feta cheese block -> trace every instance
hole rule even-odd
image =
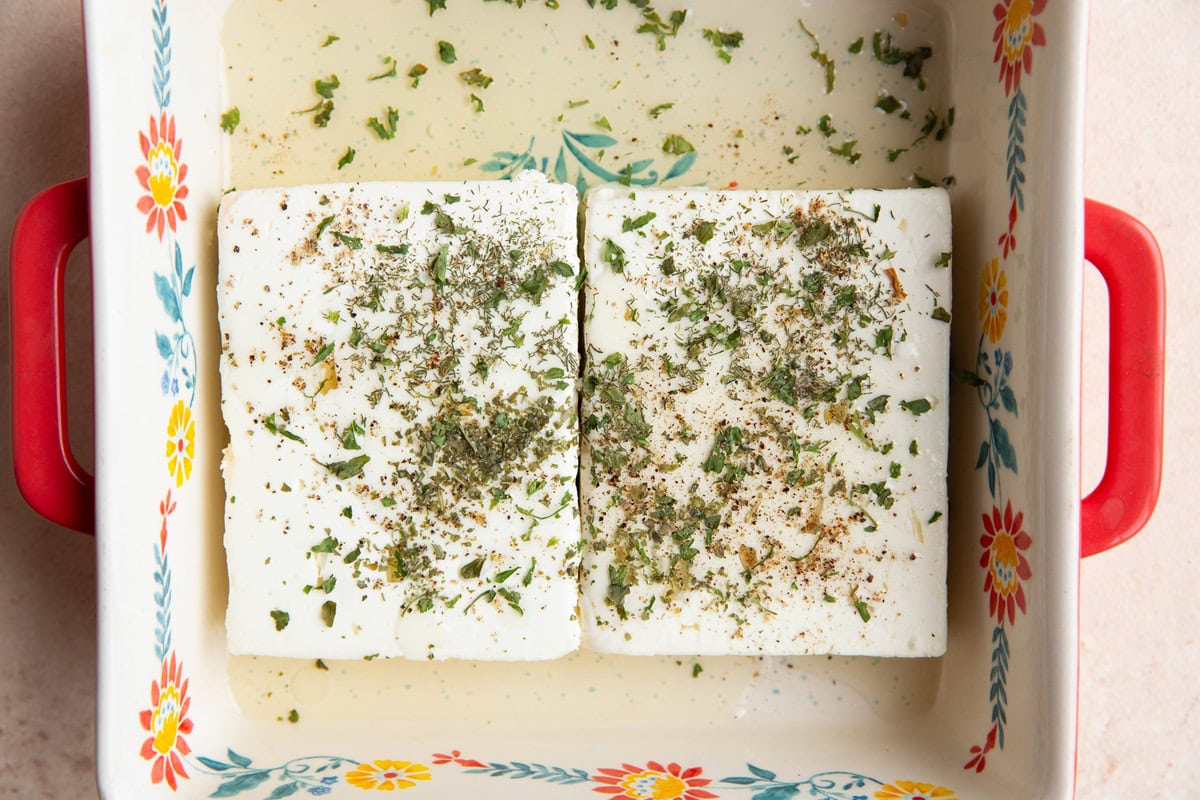
[[[586,268],[581,483],[584,532],[581,607],[585,644],[598,651],[628,654],[835,654],[889,656],[938,656],[946,643],[947,491],[947,414],[951,236],[948,196],[940,189],[887,191],[762,191],[650,190],[605,186],[586,193],[583,255]]]
[[[229,577],[228,646],[232,653],[295,657],[528,660],[557,658],[578,648],[577,587],[580,530],[577,495],[578,252],[576,191],[531,174],[506,183],[358,183],[233,192],[219,206],[219,299],[222,408],[230,439],[222,465],[226,488],[225,535]]]

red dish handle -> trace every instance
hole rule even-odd
[[[94,533],[95,517],[94,478],[77,463],[69,444],[67,422],[64,320],[64,272],[69,252],[88,236],[88,185],[86,177],[47,188],[32,199],[18,216],[13,233],[10,264],[10,290],[12,411],[14,468],[18,489],[32,508],[54,523],[86,533]]]
[[[1099,484],[1081,503],[1081,555],[1085,557],[1101,553],[1135,536],[1149,520],[1158,499],[1162,473],[1165,339],[1165,285],[1162,255],[1153,234],[1135,218],[1117,209],[1089,199],[1085,204],[1085,258],[1097,268],[1108,287],[1110,324],[1109,401],[1106,468]]]

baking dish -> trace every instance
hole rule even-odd
[[[1162,280],[1153,239],[1118,211],[1083,203],[1079,187],[1084,5],[1064,2],[939,5],[953,22],[955,91],[961,123],[951,154],[955,175],[957,318],[953,364],[987,382],[955,388],[950,646],[945,660],[919,665],[804,660],[763,662],[755,680],[710,664],[706,676],[741,680],[735,697],[713,681],[654,686],[632,672],[622,679],[644,693],[613,692],[591,664],[576,663],[554,692],[505,699],[503,686],[522,684],[518,673],[427,675],[430,698],[405,704],[401,685],[379,701],[363,696],[342,715],[314,713],[336,678],[364,682],[399,673],[394,665],[333,665],[334,678],[307,664],[290,666],[286,681],[305,713],[295,725],[285,721],[289,707],[249,698],[245,679],[224,656],[218,460],[222,437],[211,370],[195,366],[213,363],[212,252],[211,211],[220,192],[219,89],[211,79],[219,15],[208,9],[147,1],[86,4],[92,123],[91,184],[61,187],[33,201],[19,224],[13,251],[14,414],[18,481],[34,507],[56,521],[86,530],[95,507],[100,580],[100,783],[105,796],[285,796],[302,792],[348,796],[391,785],[417,796],[636,796],[655,786],[663,797],[1067,797],[1071,792],[1074,743],[1077,557],[1112,546],[1141,527],[1156,497],[1161,431]],[[61,253],[90,230],[96,275],[97,485],[95,495],[64,445],[56,273]],[[1109,457],[1105,480],[1079,511],[1078,456],[1080,253],[1086,248],[1111,285],[1113,340]],[[173,195],[142,188],[166,165],[174,171]]]

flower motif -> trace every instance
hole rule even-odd
[[[983,591],[989,594],[989,616],[994,615],[1002,624],[1006,615],[1010,623],[1015,622],[1015,611],[1018,606],[1022,612],[1026,611],[1025,595],[1021,581],[1031,578],[1030,566],[1023,552],[1028,549],[1032,542],[1031,536],[1023,530],[1023,513],[1013,514],[1011,502],[1007,502],[1003,515],[998,508],[993,507],[991,514],[981,515],[986,534],[981,536],[980,543],[984,550],[979,565],[987,570]]]
[[[151,683],[151,708],[139,712],[139,720],[144,730],[151,734],[143,743],[140,752],[143,758],[153,762],[151,768],[151,781],[156,784],[165,780],[172,790],[178,789],[177,778],[189,778],[180,756],[189,754],[191,749],[182,735],[191,733],[194,725],[187,716],[190,704],[188,696],[188,681],[182,678],[182,665],[173,653],[162,663],[160,679]]]
[[[463,758],[460,750],[455,749],[447,753],[437,753],[433,754],[432,761],[433,765],[444,765],[450,763],[454,763],[462,767],[481,768],[486,768],[488,765],[478,760]]]
[[[330,794],[333,790],[327,785],[317,785],[308,788],[307,790],[309,794],[316,796]]]
[[[151,115],[149,122],[149,135],[139,132],[139,141],[145,163],[138,166],[135,173],[140,185],[147,193],[140,197],[137,204],[138,210],[147,215],[146,233],[155,230],[160,240],[167,225],[175,232],[177,220],[184,221],[188,218],[182,201],[188,196],[188,188],[184,185],[188,167],[180,161],[182,142],[176,138],[175,118],[164,113],[157,120]]]
[[[682,768],[678,763],[670,763],[665,766],[658,762],[649,761],[644,768],[630,764],[623,764],[621,768],[601,768],[598,775],[593,776],[593,780],[605,785],[596,788],[592,791],[606,794],[613,800],[704,800],[719,796],[701,788],[712,781],[698,777],[702,771],[700,767]]]
[[[903,780],[899,780],[892,784],[888,784],[875,793],[876,800],[956,800],[954,792],[947,788],[927,783],[921,783]]]
[[[178,503],[172,500],[171,490],[168,489],[164,500],[160,501],[159,508],[161,520],[160,537],[160,550],[165,551],[167,537],[168,535],[168,518],[175,510]]]
[[[1001,338],[1007,319],[1007,309],[1009,297],[1005,272],[999,268],[998,258],[994,258],[984,267],[979,298],[979,315],[989,340],[993,345]]]
[[[993,36],[996,46],[994,61],[1000,63],[1000,78],[1005,84],[1006,95],[1018,88],[1022,70],[1026,73],[1032,72],[1032,46],[1043,46],[1046,42],[1044,30],[1033,18],[1044,11],[1047,0],[1004,0],[994,6],[993,14],[998,23]]]
[[[190,478],[195,452],[195,425],[190,409],[183,400],[178,400],[172,409],[167,428],[166,453],[168,470],[175,480],[176,489],[180,487]]]
[[[360,789],[386,791],[411,788],[419,781],[428,781],[432,777],[427,766],[415,762],[388,760],[375,760],[375,761],[358,765],[346,775],[347,782]]]

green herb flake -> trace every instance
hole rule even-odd
[[[464,579],[472,579],[480,577],[485,561],[485,557],[479,556],[462,566],[459,570],[459,575]]]
[[[874,107],[884,113],[889,115],[902,108],[903,104],[893,96],[885,93],[878,98]]]
[[[841,146],[836,148],[832,147],[827,148],[828,152],[834,155],[846,159],[851,165],[856,163],[862,158],[862,153],[855,150],[858,141],[854,139],[846,139]]]
[[[335,219],[334,215],[330,215],[321,220],[318,225],[313,239],[319,239],[322,234]]]
[[[590,50],[595,50],[595,44],[589,35],[585,34],[584,36],[584,40],[586,47]]]
[[[694,152],[695,148],[690,142],[680,135],[672,134],[667,136],[662,147],[663,152],[673,155],[683,155],[687,153]]]
[[[288,713],[287,718],[288,722],[293,724],[298,722],[300,717],[298,711],[295,709],[291,709]]]
[[[931,314],[932,319],[946,323],[950,323],[952,318],[950,313],[943,307],[938,305]]]
[[[321,659],[316,659],[314,663],[314,667],[319,670],[324,671],[328,671],[329,669],[325,662]]]
[[[595,124],[597,127],[611,132],[613,129],[611,124],[606,116],[601,116],[595,120]]]
[[[483,100],[477,95],[472,92],[469,96],[469,100],[472,104],[475,113],[482,113],[485,109]]]
[[[951,252],[942,252],[939,257],[938,261],[935,263],[935,267],[944,268],[950,266],[952,254]]]
[[[635,230],[640,228],[647,224],[657,216],[656,212],[650,211],[636,218],[625,217],[622,224],[622,231],[627,232]]]
[[[889,466],[889,474],[890,478],[895,479],[900,477],[902,468],[898,462],[891,462]]]
[[[328,535],[320,542],[311,548],[311,552],[316,553],[331,553],[335,551],[338,545],[338,541],[333,537]]]
[[[340,40],[340,37],[335,34],[329,34],[322,44],[320,46],[324,48],[329,46],[335,42]]]
[[[889,358],[892,356],[892,344],[894,333],[892,326],[886,326],[876,331],[875,342],[876,349],[884,349]]]
[[[864,43],[864,37],[861,36],[853,42],[848,48],[848,52],[852,54],[859,54],[862,50]]]
[[[331,575],[324,580],[318,587],[320,589],[328,595],[336,586],[336,577]]]
[[[493,78],[487,75],[479,68],[477,67],[459,73],[460,79],[469,86],[477,87],[486,89],[493,82]]]
[[[924,62],[933,55],[932,47],[922,46],[909,50],[904,50],[893,45],[891,33],[876,31],[873,37],[873,52],[875,59],[886,65],[904,64],[903,76],[916,80],[919,89],[923,90],[927,87],[922,72]]]
[[[605,263],[609,264],[612,270],[617,273],[623,273],[626,264],[625,253],[624,249],[611,240],[606,238],[604,244],[604,248],[602,254],[602,259]]]
[[[821,49],[819,41],[815,35],[806,25],[802,19],[798,20],[801,30],[812,40],[814,47],[809,56],[823,68],[825,75],[825,87],[827,95],[832,93],[835,82],[835,65],[833,59]]]
[[[337,609],[337,605],[336,601],[330,600],[325,600],[321,606],[320,611],[321,618],[326,627],[332,628],[336,615]]]
[[[457,60],[457,55],[455,47],[452,43],[442,40],[437,43],[438,56],[441,61],[446,64],[454,64]]]
[[[443,285],[448,282],[448,275],[447,271],[449,246],[448,244],[443,244],[432,262],[431,267],[435,282]]]
[[[664,112],[670,109],[674,106],[674,102],[665,102],[657,105],[649,109],[648,113],[652,118],[656,119]]]
[[[919,449],[917,440],[913,439],[910,443],[908,450],[909,450],[910,455],[916,456],[919,455]]]
[[[678,9],[671,12],[668,20],[664,20],[661,16],[650,4],[650,0],[630,0],[632,4],[641,9],[643,22],[636,28],[636,32],[652,35],[656,40],[657,49],[663,52],[666,48],[666,37],[675,37],[686,18],[688,11]],[[610,7],[606,1],[606,8]]]
[[[575,274],[573,268],[568,264],[560,260],[554,260],[549,263],[550,269],[556,274],[562,277],[571,277]]]
[[[383,72],[373,75],[368,77],[367,81],[374,81],[397,76],[397,61],[391,56],[384,56],[382,59],[385,69]]]
[[[693,664],[692,673],[692,677],[696,678],[703,672],[703,668],[701,664],[697,662]]]
[[[691,235],[695,238],[702,244],[707,244],[714,237],[716,229],[716,221],[699,221],[691,231]]]
[[[910,401],[901,401],[900,406],[916,416],[923,414],[931,410],[931,403],[925,397]]]
[[[288,612],[277,609],[270,612],[270,616],[274,621],[276,631],[283,631],[288,625],[290,621],[290,615]]]
[[[446,0],[426,0],[429,10],[429,16],[432,17],[437,10],[446,10]]]
[[[871,611],[869,606],[864,602],[852,597],[852,601],[855,608],[863,621],[864,622],[868,622],[871,617]]]
[[[389,496],[381,498],[380,502],[383,507],[388,508],[393,507],[397,505],[397,501],[392,497]]]
[[[568,109],[574,109],[586,105],[591,101],[587,99],[575,101],[568,101]]]
[[[941,511],[934,511],[927,521],[927,524],[932,524],[939,520],[943,515]]]
[[[522,586],[528,587],[532,582],[536,567],[536,557],[532,557],[530,566],[524,574],[521,581]]]
[[[317,94],[326,99],[332,99],[334,91],[340,87],[340,82],[336,74],[332,74],[327,79],[317,79],[314,83],[314,87]]]
[[[388,106],[385,115],[385,120],[381,121],[378,117],[371,116],[367,121],[367,125],[380,139],[387,140],[394,139],[397,129],[399,113],[395,108]]]
[[[704,28],[703,33],[704,38],[713,44],[718,58],[726,63],[730,63],[732,59],[729,50],[735,49],[741,46],[743,39],[743,33],[738,31],[725,32],[718,29]]]
[[[411,87],[416,89],[419,85],[420,79],[427,73],[428,69],[423,63],[417,63],[411,67],[407,74],[408,78],[412,78]]]
[[[370,462],[370,456],[364,454],[345,461],[338,461],[326,463],[322,462],[318,462],[339,479],[346,480],[353,478],[361,474],[366,463]]]
[[[832,117],[828,114],[825,114],[818,120],[817,127],[824,137],[829,138],[838,131],[832,124]]]
[[[234,106],[222,115],[220,126],[222,130],[229,134],[233,134],[240,122],[240,111],[238,107]]]
[[[337,163],[337,166],[339,170],[353,162],[356,152],[352,147],[347,147],[346,152],[341,157]]]

